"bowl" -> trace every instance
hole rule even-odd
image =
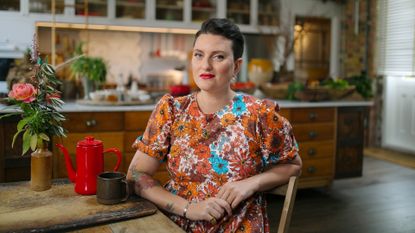
[[[286,83],[265,83],[260,86],[260,90],[266,95],[264,96],[275,99],[286,99],[288,94],[288,88],[289,84],[288,82]]]

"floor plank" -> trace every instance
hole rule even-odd
[[[415,170],[373,158],[365,156],[364,161],[363,176],[359,178],[336,180],[330,189],[315,189],[299,190],[297,196],[290,229],[291,233],[365,233],[415,233]],[[282,201],[279,197],[273,196],[267,196],[269,204],[271,227],[272,231],[276,233],[276,228]]]
[[[415,168],[415,154],[399,152],[397,151],[390,150],[383,148],[382,148],[369,147],[364,149],[364,155],[376,158],[387,161],[404,166],[411,168]]]

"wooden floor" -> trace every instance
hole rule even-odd
[[[364,155],[376,158],[387,161],[404,166],[415,169],[415,154],[399,152],[383,148],[369,147],[364,149]]]
[[[336,180],[331,188],[326,190],[318,189],[299,190],[297,196],[290,228],[290,233],[415,233],[415,169],[404,167],[371,157],[364,156],[364,162],[363,177],[350,179]],[[275,200],[276,196],[272,197],[268,196],[269,204],[269,213],[271,221],[271,228],[272,232],[276,232],[275,228],[279,217],[278,215],[281,209],[281,199]],[[273,208],[274,212],[270,212]]]

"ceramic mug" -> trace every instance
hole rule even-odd
[[[126,175],[121,172],[102,172],[97,177],[97,190],[96,195],[98,203],[105,204],[115,204],[126,201],[129,196],[129,191],[128,184],[126,180]]]

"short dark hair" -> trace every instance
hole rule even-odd
[[[195,42],[201,34],[208,34],[219,35],[224,37],[232,41],[232,47],[234,59],[235,60],[241,57],[243,52],[244,46],[244,39],[242,34],[238,26],[231,21],[227,19],[223,18],[212,18],[203,22],[203,23],[199,31],[195,35]]]

